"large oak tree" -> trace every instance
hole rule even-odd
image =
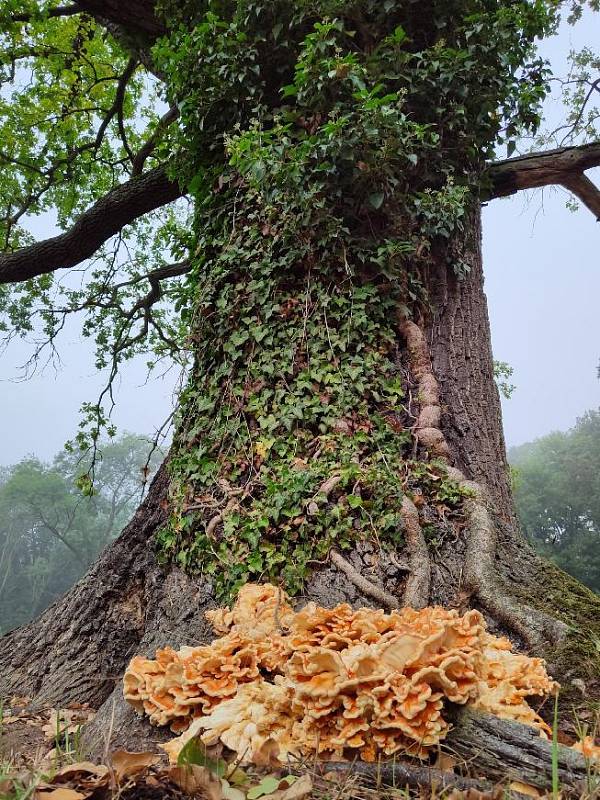
[[[600,634],[600,600],[531,550],[516,525],[494,376],[480,246],[480,204],[525,188],[561,184],[600,217],[600,194],[584,172],[600,162],[600,143],[574,146],[493,162],[495,146],[536,130],[549,76],[533,42],[554,30],[562,4],[537,0],[298,0],[241,0],[100,2],[82,0],[69,5],[4,2],[4,78],[20,86],[4,109],[15,139],[2,135],[4,252],[0,259],[3,306],[13,326],[23,329],[37,306],[51,343],[67,312],[91,309],[100,347],[99,363],[114,376],[122,359],[149,341],[161,355],[190,353],[191,363],[179,406],[172,451],[130,524],[85,578],[38,620],[0,640],[0,691],[33,695],[37,702],[89,701],[123,738],[131,731],[118,682],[128,657],[166,643],[191,643],[209,635],[201,612],[228,598],[246,580],[273,580],[300,597],[355,604],[476,607],[520,648],[548,657],[551,671],[564,683],[563,704],[599,696],[598,656],[591,644]],[[33,214],[55,207],[64,233],[35,243],[21,224]],[[48,299],[57,276],[91,258],[84,289],[67,281],[62,309]],[[188,217],[174,212],[146,226],[147,215],[184,196],[194,203]],[[128,239],[141,250],[126,262],[101,250],[111,238]],[[92,446],[105,419],[103,406],[91,404],[88,413]],[[150,107],[155,85],[167,104],[158,111]],[[177,311],[174,320],[161,304],[167,296]]]

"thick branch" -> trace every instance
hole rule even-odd
[[[488,169],[488,174],[491,179],[492,186],[490,198],[506,196],[523,189],[536,188],[549,185],[560,185],[568,189],[600,219],[600,190],[583,174],[586,170],[600,165],[600,142],[580,146],[560,148],[540,153],[534,153],[493,163]]]
[[[179,185],[168,178],[165,166],[160,166],[116,187],[80,216],[71,228],[62,234],[7,254],[0,255],[0,284],[27,280],[60,269],[73,267],[93,255],[100,246],[127,225],[143,215],[173,201],[182,195]]]
[[[126,3],[121,0],[81,0],[78,4],[81,8],[94,17],[102,24],[107,21],[117,25],[130,35],[144,39],[149,43],[166,33],[165,27],[154,13],[155,0],[130,0]]]
[[[55,7],[44,12],[44,16],[51,18],[71,16],[73,15],[82,13],[82,7],[76,3],[71,5]],[[25,14],[10,15],[9,22],[20,23],[28,23],[34,19],[34,15],[25,13]]]

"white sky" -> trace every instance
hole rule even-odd
[[[504,426],[508,445],[520,444],[556,429],[568,429],[586,409],[600,406],[600,383],[595,372],[600,361],[600,267],[599,260],[600,226],[585,207],[574,213],[565,209],[566,193],[554,189],[494,201],[484,209],[484,262],[495,358],[512,364],[517,388],[511,400],[504,403]],[[94,400],[103,379],[94,371],[91,342],[80,338],[78,324],[72,324],[62,339],[60,350],[62,365],[57,373],[51,367],[26,382],[15,381],[19,366],[31,351],[21,342],[14,343],[0,361],[0,465],[13,463],[29,453],[49,460],[76,432],[80,404]],[[113,418],[122,429],[151,434],[171,412],[176,372],[146,385],[143,361],[124,366],[117,393],[118,405]],[[588,16],[576,30],[564,29],[554,40],[544,43],[544,52],[560,70],[570,46],[600,42],[600,16]],[[39,236],[52,235],[40,225]]]

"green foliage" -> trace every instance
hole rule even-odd
[[[494,361],[493,366],[494,374],[494,378],[500,394],[506,399],[510,399],[516,388],[516,386],[510,382],[514,372],[513,367],[506,362],[498,361]]]
[[[553,433],[532,443],[511,449],[509,459],[516,472],[515,497],[519,518],[526,535],[535,547],[565,570],[600,594],[600,411],[590,411],[579,420],[573,429],[565,433]]]
[[[118,534],[136,508],[142,492],[142,469],[147,459],[149,444],[138,437],[128,434],[103,449],[103,457],[96,467],[95,491],[89,491],[89,483],[84,480],[87,465],[76,456],[63,453],[56,457],[51,465],[46,465],[33,458],[28,458],[0,472],[0,631],[4,632],[27,621],[42,611],[80,577],[102,548]]]

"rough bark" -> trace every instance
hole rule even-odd
[[[525,725],[469,710],[461,710],[457,716],[455,726],[444,745],[445,749],[464,760],[472,774],[479,772],[488,778],[503,782],[515,780],[544,789],[552,788],[552,743],[540,737],[538,731]],[[589,778],[589,766],[579,752],[560,746],[556,748],[559,785],[563,788],[570,787],[583,791]]]
[[[154,13],[155,0],[130,0],[124,3],[117,0],[82,0],[76,4],[84,11],[95,17],[102,24],[108,22],[119,26],[129,34],[145,40],[150,44],[157,38],[164,34],[166,29],[163,23]]]
[[[396,786],[434,786],[439,789],[456,788],[464,790],[473,789],[492,792],[493,788],[515,781],[544,790],[552,789],[552,743],[540,737],[536,730],[518,723],[467,709],[456,709],[453,728],[441,748],[456,760],[456,770],[466,776],[428,766],[418,766],[413,762],[393,762],[374,764],[325,764],[322,770],[361,775],[371,784]],[[561,791],[575,790],[582,797],[590,781],[589,765],[580,753],[570,748],[557,746],[557,773]],[[511,798],[525,796],[511,791]]]
[[[457,278],[450,269],[439,268],[429,276],[428,285],[433,311],[426,327],[434,373],[439,383],[442,409],[441,427],[451,450],[451,459],[467,476],[486,485],[491,495],[496,513],[509,524],[515,522],[499,395],[494,379],[490,329],[482,266],[480,216],[474,214],[470,230],[462,248],[461,256],[471,269],[464,279]]]

